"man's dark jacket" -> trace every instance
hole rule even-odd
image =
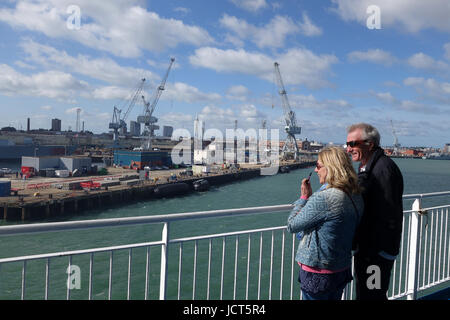
[[[357,229],[354,240],[354,248],[357,248],[360,254],[365,255],[372,256],[382,251],[393,256],[397,255],[399,251],[402,230],[403,206],[402,198],[403,192],[403,177],[397,165],[388,157],[384,153],[383,149],[377,147],[365,167],[365,171],[359,172],[358,177],[359,183],[362,188],[362,193],[364,201],[364,212],[360,224]]]

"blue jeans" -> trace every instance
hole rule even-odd
[[[322,274],[305,271],[301,268],[300,269],[298,281],[300,282],[304,300],[341,300],[342,294],[345,287],[352,279],[351,269],[349,268],[343,271],[330,274]]]
[[[311,294],[303,290],[301,290],[303,295],[303,300],[341,300],[343,292],[345,286],[341,288],[343,289],[327,292],[323,292],[315,294]]]

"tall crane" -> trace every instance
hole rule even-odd
[[[113,136],[114,146],[117,147],[119,138],[119,129],[126,129],[127,125],[126,124],[126,120],[131,111],[136,103],[137,100],[143,89],[146,79],[142,78],[137,88],[133,92],[132,96],[128,101],[128,106],[123,116],[121,116],[122,110],[114,106],[112,121],[109,124],[109,128],[114,130]]]
[[[275,68],[276,78],[281,98],[285,121],[285,130],[287,134],[287,137],[282,150],[282,154],[283,158],[287,158],[288,153],[294,153],[294,160],[297,160],[299,151],[295,135],[297,134],[301,134],[301,128],[297,124],[295,112],[291,109],[287,95],[287,93],[284,86],[279,68],[279,63],[275,62],[274,64]]]
[[[394,138],[394,146],[393,144],[394,150],[394,154],[397,154],[398,153],[398,149],[399,149],[401,145],[398,140],[398,138],[396,134],[392,120],[390,120],[392,129],[392,131]]]
[[[153,113],[157,104],[162,93],[165,89],[165,85],[171,68],[176,58],[171,58],[169,66],[165,75],[160,84],[157,88],[155,92],[151,103],[146,101],[145,97],[142,94],[142,98],[144,105],[144,114],[138,117],[137,121],[144,124],[147,131],[148,136],[147,141],[144,141],[142,147],[145,150],[152,150],[152,139],[154,135],[154,131],[160,128],[156,124],[158,119],[153,116]]]

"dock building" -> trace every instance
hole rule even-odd
[[[169,152],[163,151],[142,151],[120,150],[114,150],[114,164],[120,166],[124,166],[129,167],[135,169],[142,169],[146,166],[152,167],[155,166],[166,166],[168,167],[172,165],[171,157]]]
[[[23,168],[33,168],[34,173],[44,176],[53,176],[56,169],[57,170],[65,170],[72,175],[77,169],[81,174],[92,173],[92,159],[89,157],[72,156],[68,157],[51,156],[45,157],[29,157],[23,156],[21,166]],[[51,174],[47,175],[47,172],[52,172]]]

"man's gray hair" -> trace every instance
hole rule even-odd
[[[377,129],[371,125],[366,123],[357,123],[359,124],[354,124],[348,127],[347,129],[347,133],[350,133],[358,129],[361,129],[362,135],[362,139],[374,143],[375,148],[376,147],[380,146],[380,135]]]

